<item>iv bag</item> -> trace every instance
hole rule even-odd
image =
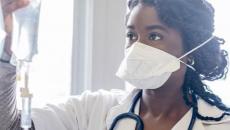
[[[11,49],[17,60],[21,60],[29,62],[31,62],[34,55],[38,53],[37,46],[38,31],[39,23],[40,10],[41,2],[40,0],[31,0],[29,5],[23,8],[18,10],[13,13],[13,25],[12,40],[12,44]]]

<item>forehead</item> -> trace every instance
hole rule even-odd
[[[158,14],[154,7],[153,6],[149,6],[144,4],[139,4],[133,8],[130,13],[129,17],[127,21],[127,26],[131,25],[134,26],[138,27],[143,26],[153,25],[155,24],[159,25],[163,25],[163,24],[160,20],[158,16]]]

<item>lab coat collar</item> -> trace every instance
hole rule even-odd
[[[220,117],[224,112],[225,111],[221,110],[215,106],[212,106],[203,100],[201,99],[199,99],[198,102],[198,109],[199,113],[203,116],[216,117]],[[229,116],[225,116],[221,121],[203,121],[202,119],[202,123],[205,124],[209,125],[210,123],[210,125],[213,124],[218,124],[228,122],[230,122],[230,120]]]
[[[119,115],[123,113],[127,113],[128,112],[130,107],[132,103],[132,100],[134,97],[140,90],[136,89],[134,89],[125,96],[118,101],[118,105],[111,108],[107,115],[106,120],[107,129],[109,129],[114,119]],[[114,130],[135,130],[135,124],[136,124],[133,120],[127,119],[123,119],[122,121],[117,124],[119,125],[116,125],[116,129]],[[137,106],[139,106],[139,100],[138,102],[135,108],[135,113],[136,113],[138,108]]]
[[[114,118],[120,114],[128,112],[129,109],[132,103],[132,100],[136,94],[141,90],[138,89],[134,89],[124,98],[120,100],[118,105],[111,108],[108,114],[106,119],[107,129],[109,129],[112,123]],[[198,109],[200,114],[204,116],[217,117],[221,116],[224,112],[216,107],[210,105],[203,100],[199,98],[198,103]],[[219,124],[221,123],[230,122],[230,118],[229,117],[225,117],[220,121],[205,121],[198,119],[196,121],[194,125],[194,130],[205,130],[204,124],[205,125]],[[192,109],[185,114],[185,115],[173,128],[172,130],[178,130],[187,129],[192,115]],[[116,128],[116,130],[135,130],[135,121],[129,119],[125,119],[121,121],[120,122]],[[135,109],[135,113],[138,113],[139,111],[139,106],[140,106],[139,102],[138,102]]]

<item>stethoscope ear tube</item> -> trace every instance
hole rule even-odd
[[[132,119],[136,121],[136,126],[137,130],[144,130],[144,125],[142,119],[137,115],[133,113],[129,112],[128,113],[124,113],[119,115],[114,119],[112,124],[109,130],[114,130],[114,129],[118,122],[122,120],[123,119],[127,118]]]
[[[130,113],[134,113],[134,110],[136,105],[138,101],[142,96],[142,91],[144,90],[140,90],[134,98],[133,97],[132,104],[129,111]]]

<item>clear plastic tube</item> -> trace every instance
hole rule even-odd
[[[21,88],[21,96],[22,102],[21,119],[21,128],[24,128],[22,129],[26,130],[30,128],[31,128],[32,124],[31,115],[31,105],[32,95],[29,91],[29,67],[30,63],[29,62],[21,61],[17,61],[17,86]]]
[[[31,97],[22,97],[22,104],[21,119],[21,126],[24,130],[27,129],[31,128],[32,124],[31,126],[32,123],[30,122],[32,122],[31,117]]]

